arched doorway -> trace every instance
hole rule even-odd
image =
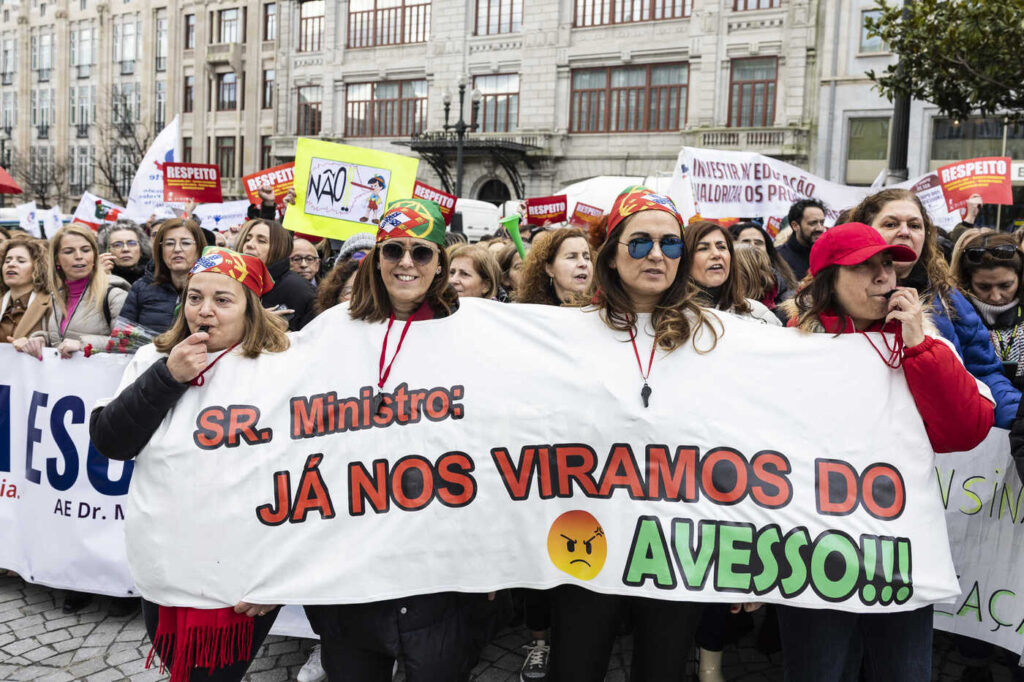
[[[501,180],[491,178],[484,183],[478,191],[477,199],[492,203],[498,206],[511,199],[511,195],[509,189]]]

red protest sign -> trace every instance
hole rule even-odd
[[[966,206],[967,199],[974,194],[980,195],[984,203],[1009,205],[1013,203],[1010,173],[1011,159],[1007,157],[983,157],[958,162],[941,167],[937,171],[948,211],[953,212]]]
[[[424,183],[417,181],[414,186],[412,197],[430,200],[436,202],[439,206],[446,225],[450,225],[452,217],[454,213],[457,197],[437,189]]]
[[[565,222],[567,211],[567,199],[565,194],[545,197],[527,199],[527,223],[533,225],[543,225],[547,223]]]
[[[603,209],[581,202],[577,202],[573,213],[569,221],[572,224],[586,227],[600,223],[604,213]]]
[[[221,203],[222,199],[219,167],[213,164],[197,164],[168,162],[164,164],[163,193],[164,202],[185,202],[191,199],[199,203]]]
[[[280,208],[283,204],[283,198],[293,186],[294,172],[294,163],[288,163],[259,171],[242,177],[242,183],[250,203],[259,204],[261,200],[258,195],[259,188],[264,185],[269,185],[274,191],[275,202]]]

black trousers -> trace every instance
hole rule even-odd
[[[219,668],[211,672],[204,668],[194,668],[190,677],[190,682],[241,682],[250,664],[262,645],[279,613],[281,607],[277,607],[263,616],[254,617],[254,625],[252,647],[249,657],[224,668]],[[142,599],[142,608],[145,625],[151,641],[154,642],[159,618],[159,606],[144,599]],[[163,663],[169,670],[172,663],[170,656]]]
[[[412,682],[456,682],[465,678],[473,653],[473,640],[469,620],[470,609],[466,598],[478,595],[461,595],[450,592],[409,597],[363,604],[311,606],[303,607],[312,628],[321,639],[321,661],[330,682],[390,682],[394,662],[400,655],[404,659],[407,681]]]
[[[634,682],[658,682],[683,679],[703,604],[688,602],[674,602],[647,598],[600,594],[575,586],[567,585],[552,589],[552,618],[550,679],[555,682],[602,682],[605,678],[609,659],[618,626],[624,616],[631,619],[634,639],[630,679]]]

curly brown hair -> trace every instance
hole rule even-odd
[[[706,329],[711,335],[713,343],[707,348],[697,350],[701,353],[709,352],[717,345],[718,333],[709,314],[698,304],[693,290],[689,283],[690,260],[688,251],[683,254],[673,282],[662,295],[653,312],[651,321],[659,346],[669,352],[685,344],[697,331]],[[621,221],[608,236],[596,257],[595,271],[598,288],[594,301],[605,323],[614,330],[629,333],[635,329],[637,317],[634,307],[622,283],[618,270],[612,267],[622,233],[633,216]]]
[[[22,248],[27,251],[32,265],[32,284],[34,292],[46,294],[52,289],[48,275],[47,258],[47,251],[48,245],[46,241],[16,235],[8,240],[0,242],[0,265],[6,258],[8,253],[15,248]],[[0,297],[10,289],[0,275]]]
[[[544,268],[553,262],[562,244],[570,238],[580,238],[586,240],[591,252],[591,259],[595,258],[593,250],[583,231],[578,228],[559,228],[538,234],[533,240],[525,261],[521,278],[521,286],[515,293],[515,301],[519,303],[541,304],[558,306],[565,305],[556,295],[551,278]],[[566,305],[580,306],[589,302],[589,295],[581,295]]]
[[[347,259],[337,263],[319,283],[314,304],[315,313],[319,314],[339,304],[339,296],[347,281],[358,269],[363,259]]]
[[[922,300],[931,303],[937,300],[950,316],[955,315],[955,310],[949,303],[949,291],[955,284],[949,268],[938,246],[937,239],[937,230],[919,198],[912,192],[906,189],[888,188],[867,197],[853,209],[850,219],[854,222],[860,222],[874,227],[873,223],[888,203],[895,201],[909,201],[915,204],[920,212],[925,229],[925,237],[921,254],[914,268],[919,264],[923,267],[928,281],[927,288],[921,292]]]

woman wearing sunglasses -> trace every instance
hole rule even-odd
[[[953,286],[949,270],[937,246],[937,231],[916,195],[904,189],[886,189],[864,199],[852,212],[849,220],[870,225],[880,233],[887,243],[907,246],[917,254],[917,261],[897,264],[896,271],[900,285],[916,289],[940,334],[954,345],[969,372],[989,387],[996,401],[995,426],[1009,428],[1016,414],[1021,394],[1004,375],[1002,363],[995,351],[987,329],[966,297]]]
[[[471,651],[465,598],[451,591],[359,604],[305,606],[310,624],[321,640],[321,662],[329,681],[358,680],[365,682],[390,682],[396,658],[403,657],[407,679],[411,682],[461,679]],[[384,324],[378,389],[390,390],[402,382],[401,363],[394,363],[401,353],[403,336],[418,334],[414,322],[444,317],[456,310],[459,298],[448,282],[448,259],[443,248],[445,224],[437,204],[420,198],[394,201],[380,220],[377,241],[357,270],[349,311],[352,319]]]
[[[987,328],[995,350],[1003,364],[1004,373],[1018,389],[1024,388],[1024,364],[1020,361],[1024,352],[1024,308],[1022,304],[1020,283],[1024,266],[1024,258],[1013,236],[986,229],[968,230],[962,235],[953,251],[952,268],[958,284],[976,310]]]
[[[711,345],[717,338],[708,316],[688,294],[687,270],[688,262],[682,238],[682,220],[670,200],[643,187],[633,185],[617,197],[608,220],[609,231],[596,259],[597,296],[595,309],[615,337],[623,341],[620,356],[608,360],[637,369],[636,392],[622,399],[646,403],[658,400],[645,381],[665,355],[686,344],[695,332],[709,333]],[[560,682],[597,682],[604,680],[614,639],[624,617],[632,623],[634,640],[630,679],[639,682],[683,679],[701,609],[701,604],[597,593],[574,585],[563,585],[552,591],[551,679]]]
[[[698,302],[704,307],[732,313],[768,324],[782,326],[780,322],[771,311],[760,302],[745,298],[733,267],[734,250],[732,237],[727,229],[711,221],[697,221],[688,225],[684,233],[685,247],[691,258],[689,272],[690,280],[697,290]]]

